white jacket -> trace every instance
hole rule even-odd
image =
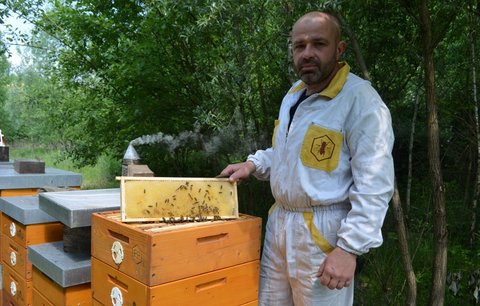
[[[393,159],[391,153],[394,140],[390,114],[388,109],[370,83],[350,73],[350,67],[345,63],[325,90],[318,94],[311,95],[298,106],[288,132],[289,112],[304,90],[305,85],[301,80],[295,83],[283,100],[274,133],[272,148],[260,150],[247,158],[256,165],[255,176],[259,179],[270,180],[272,192],[277,203],[288,210],[306,211],[310,207],[345,202],[351,204],[351,209],[339,230],[337,245],[345,250],[358,255],[368,252],[370,248],[379,246],[382,242],[381,229],[393,191],[394,181]]]

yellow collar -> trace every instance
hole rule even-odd
[[[337,72],[334,77],[326,88],[317,94],[331,99],[336,97],[343,87],[346,81],[348,75],[350,71],[350,66],[345,62],[339,62],[341,67]],[[306,85],[303,81],[289,91],[289,94],[295,93],[305,88]]]

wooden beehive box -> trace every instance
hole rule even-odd
[[[92,262],[92,295],[94,300],[104,305],[143,305],[147,306],[160,305],[177,305],[187,306],[192,305],[207,306],[242,305],[256,303],[258,292],[259,270],[259,260],[253,261],[180,280],[150,287],[117,270],[93,257]]]
[[[84,306],[92,304],[91,290],[90,283],[86,283],[71,287],[63,288],[38,269],[34,267],[33,270],[33,277],[32,281],[33,289],[33,305],[67,305]]]
[[[173,221],[238,218],[238,204],[236,183],[231,183],[225,178],[171,178],[149,177],[117,177],[120,181],[121,195],[121,213],[123,222],[152,221]]]
[[[62,240],[63,232],[63,224],[59,222],[25,225],[2,213],[2,220],[1,224],[2,228],[2,234],[10,238],[21,247],[25,248],[31,245]]]
[[[119,211],[108,212],[94,213],[92,217],[92,256],[120,271],[149,286],[154,286],[184,278],[256,260],[260,258],[261,218],[241,214],[238,219],[180,223],[122,223]]]

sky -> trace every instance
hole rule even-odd
[[[13,29],[14,29],[15,33],[19,34],[21,33],[25,34],[29,34],[33,27],[33,25],[21,19],[16,15],[12,15],[4,20],[5,24],[0,24],[0,30],[3,34],[8,36],[8,31],[5,26],[8,24],[12,25]],[[9,61],[14,68],[20,66],[22,62],[22,56],[18,49],[25,49],[25,47],[20,47],[16,45],[10,45],[9,48],[11,55],[9,58]],[[19,43],[14,40],[13,43]],[[7,45],[10,42],[6,41]]]

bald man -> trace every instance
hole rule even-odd
[[[294,25],[291,35],[294,66],[300,80],[294,84],[284,98],[275,124],[272,147],[249,156],[246,162],[227,166],[220,174],[229,175],[230,181],[240,181],[252,175],[262,180],[270,180],[272,192],[276,202],[269,213],[261,262],[259,300],[260,305],[276,306],[281,305],[353,305],[353,280],[357,257],[382,244],[381,229],[393,191],[394,171],[391,153],[394,139],[389,111],[370,83],[351,73],[349,65],[340,61],[346,45],[341,39],[341,26],[333,15],[321,12],[311,12],[301,17]]]

